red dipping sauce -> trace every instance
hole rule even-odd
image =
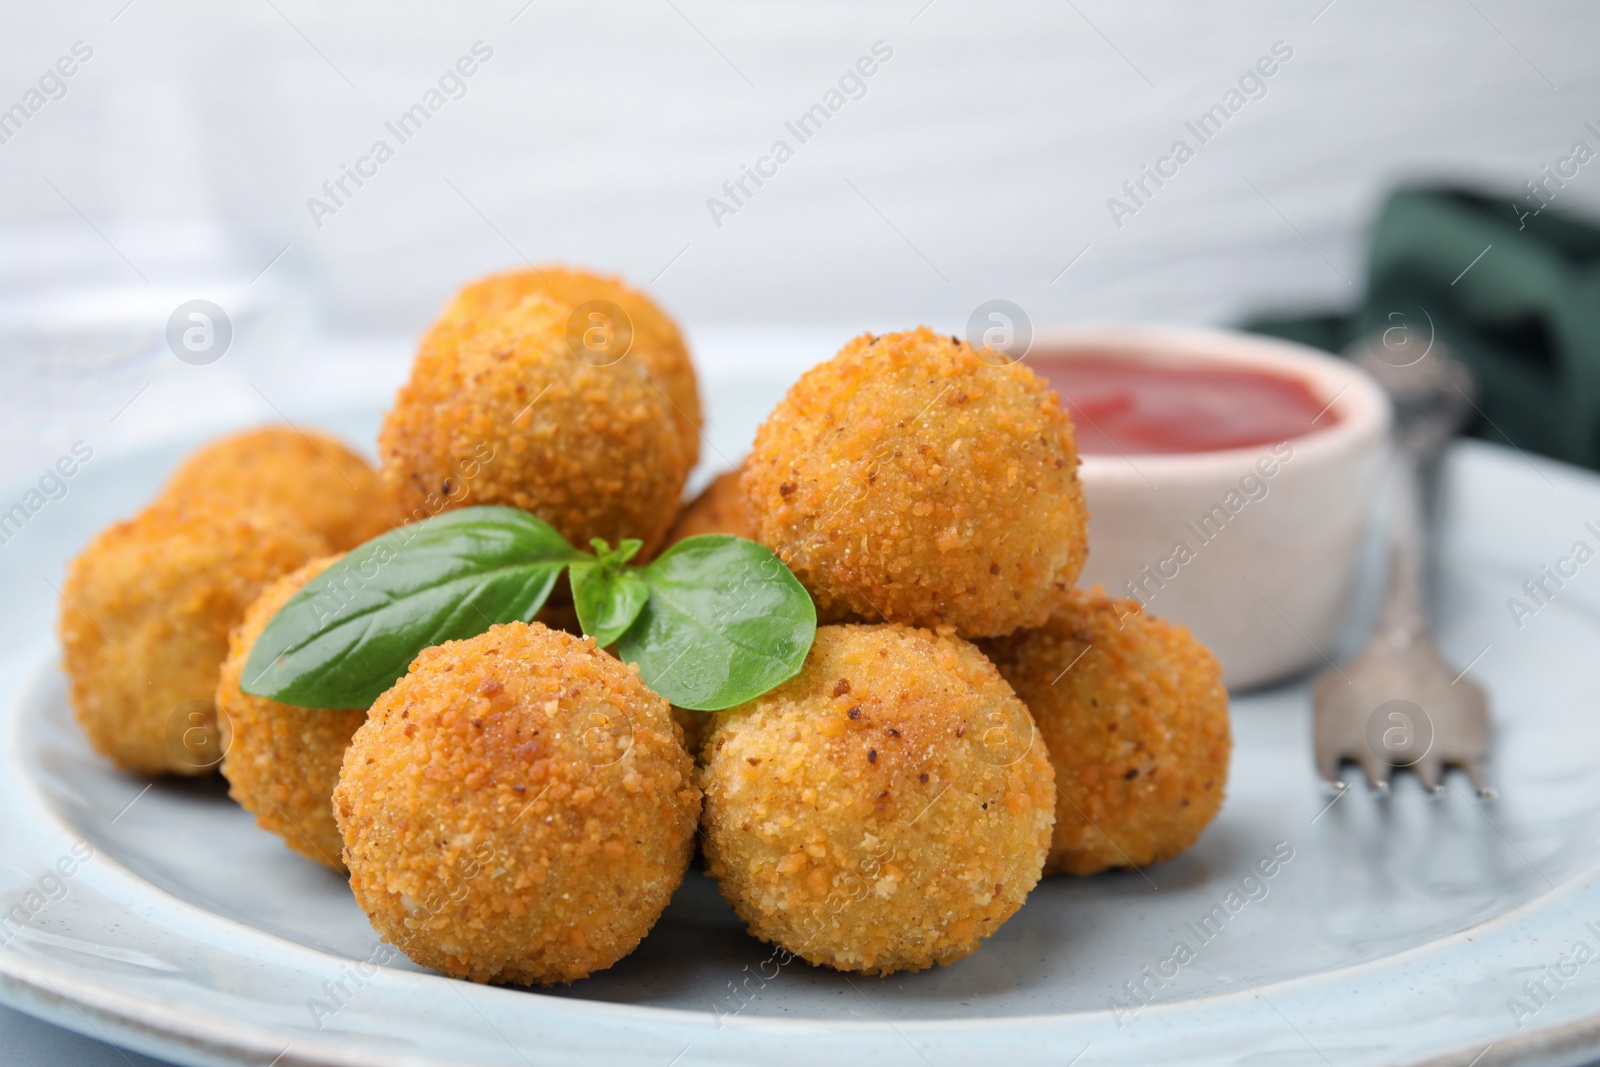
[[[1040,354],[1029,356],[1026,363],[1057,390],[1074,419],[1077,447],[1084,454],[1147,454],[1204,452],[1269,445],[1331,426],[1338,419],[1326,401],[1320,399],[1302,379],[1269,371],[1217,364],[1180,367],[1117,357]]]

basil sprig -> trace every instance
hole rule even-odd
[[[783,563],[764,546],[725,533],[685,538],[639,571],[650,593],[636,620],[617,640],[622,659],[639,665],[641,677],[679,707],[715,711],[735,706],[767,691],[797,674],[812,644],[816,626],[815,607],[808,593]],[[671,694],[651,679],[668,683]]]
[[[357,548],[304,585],[269,622],[251,650],[240,685],[245,692],[301,707],[365,708],[402,676],[419,651],[446,641],[476,636],[498,622],[531,621],[567,569],[581,628],[603,646],[614,644],[624,660],[638,664],[642,681],[678,707],[708,711],[724,709],[752,699],[798,673],[812,643],[816,625],[815,605],[793,574],[765,547],[727,534],[687,538],[644,567],[629,565],[642,543],[629,538],[614,548],[597,538],[593,555],[570,546],[546,521],[511,507],[477,506],[447,512],[388,532]]]
[[[569,579],[577,615],[583,632],[593,637],[600,646],[612,645],[633,622],[649,599],[649,587],[635,570],[623,568],[643,544],[637,539],[624,539],[616,550],[611,550],[604,540],[596,538],[591,541],[598,557],[597,561],[574,563],[569,566]]]

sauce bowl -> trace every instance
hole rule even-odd
[[[1045,377],[1049,363],[1077,358],[1124,359],[1179,369],[1217,367],[1246,369],[1301,380],[1327,407],[1310,432],[1274,444],[1203,452],[1083,455],[1080,473],[1090,514],[1089,557],[1080,584],[1139,601],[1147,612],[1185,625],[1217,655],[1231,690],[1262,686],[1324,662],[1349,605],[1362,542],[1373,513],[1391,418],[1390,402],[1375,380],[1348,362],[1297,344],[1243,333],[1204,329],[1108,326],[1039,331],[1024,361]]]

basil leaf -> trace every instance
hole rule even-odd
[[[595,639],[597,645],[603,648],[613,644],[634,621],[649,599],[650,589],[637,570],[607,567],[603,563],[572,563],[569,573],[575,607],[583,632]]]
[[[304,585],[271,620],[252,649],[242,676],[243,691],[297,706],[320,708],[366,708],[407,671],[418,652],[448,640],[473,637],[497,623],[531,620],[547,598],[564,566],[592,558],[569,545],[552,527],[534,515],[511,507],[479,506],[446,512],[390,531],[362,545]]]
[[[676,706],[709,712],[732,707],[761,695],[799,672],[814,639],[817,617],[811,597],[785,565],[765,547],[728,534],[687,537],[639,571],[649,587],[649,601],[617,643],[622,659],[639,664],[641,680]]]

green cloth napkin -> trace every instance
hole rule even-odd
[[[1479,385],[1475,434],[1588,467],[1600,467],[1600,226],[1544,205],[1531,186],[1528,198],[1498,197],[1445,188],[1403,188],[1390,196],[1372,230],[1365,299],[1352,313],[1255,316],[1243,328],[1338,352],[1363,336],[1394,328],[1433,331],[1473,370]],[[1541,190],[1547,200],[1557,194],[1547,185]]]

